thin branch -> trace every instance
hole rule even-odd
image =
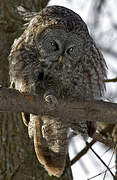
[[[114,175],[108,166],[106,164],[100,157],[93,149],[94,148],[90,147],[91,150],[98,158],[104,165],[108,170],[112,176],[114,179],[115,177]]]
[[[90,143],[86,144],[88,145],[82,149],[71,161],[71,165],[75,164],[82,156],[83,158],[83,154],[84,156],[87,152],[96,141],[97,143],[97,141],[102,143],[111,148],[114,148],[116,143],[112,142],[111,140],[105,139],[103,138],[101,134],[97,133],[95,133],[93,137],[93,139]]]
[[[115,175],[117,178],[117,146],[116,144],[115,151],[116,149],[116,153],[115,166],[116,170]]]
[[[102,172],[92,177],[87,179],[88,180],[90,180],[96,178],[98,176],[102,175],[102,174],[106,172],[104,171],[102,171]],[[114,166],[109,169],[112,169],[116,166]]]
[[[80,151],[75,157],[75,159],[74,157],[71,161],[71,166],[77,162],[83,155],[85,155],[90,148],[96,141],[94,140],[93,139],[90,143],[89,142],[85,148],[82,148],[84,149]]]
[[[95,133],[93,137],[93,138],[97,143],[97,141],[104,144],[108,147],[112,149],[115,149],[116,143],[117,142],[112,141],[112,139],[105,138],[102,134],[104,134],[102,133],[107,131],[104,131],[108,129],[104,129],[99,133]]]
[[[106,83],[107,83],[110,82],[108,83],[113,82],[117,82],[117,77],[111,79],[107,79],[103,81]]]
[[[108,168],[110,164],[114,155],[114,150],[112,154],[112,155],[108,164]],[[104,174],[103,180],[105,179],[108,169],[107,168]]]
[[[102,157],[108,152],[112,149],[110,147],[100,156]]]

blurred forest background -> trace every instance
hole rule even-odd
[[[9,87],[9,74],[8,62],[7,58],[9,54],[11,46],[15,38],[19,37],[24,30],[23,24],[26,23],[19,14],[17,10],[17,6],[22,6],[26,9],[30,11],[39,11],[47,5],[61,5],[69,8],[73,10],[81,16],[88,26],[90,33],[103,53],[104,56],[107,63],[108,69],[107,74],[109,79],[116,78],[117,76],[117,9],[117,0],[81,0],[58,0],[60,1],[52,0],[11,0],[0,0],[0,85],[7,87]],[[33,147],[33,143],[28,137],[27,133],[27,129],[24,125],[21,120],[21,115],[13,113],[0,113],[0,176],[0,180],[44,180],[55,180],[59,178],[49,177],[37,160],[34,151]],[[74,163],[72,167],[73,176],[67,164],[66,170],[64,174],[60,179],[63,180],[88,180],[92,179],[97,180],[109,180],[113,179],[112,175],[107,169],[103,163],[95,156],[94,152],[90,149],[78,162]],[[95,151],[111,170],[112,173],[115,174],[117,165],[115,162],[116,158],[116,155],[110,147],[108,147],[101,143],[95,143],[92,147]],[[72,135],[70,137],[70,144],[69,148],[70,160],[74,157],[87,145],[80,135],[76,136],[71,139]],[[117,102],[117,82],[112,82],[110,83],[106,83],[107,90],[104,97],[105,101]],[[113,141],[113,129],[116,135],[116,130],[115,125],[111,126],[105,127],[109,130],[105,135],[109,140]],[[103,129],[106,125],[98,127],[100,127]],[[90,138],[87,142],[91,142]],[[116,141],[116,137],[115,137],[114,141]]]

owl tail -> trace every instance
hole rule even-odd
[[[48,116],[44,116],[40,118],[38,117],[40,116],[35,116],[34,140],[34,144],[35,150],[37,157],[41,164],[43,164],[45,169],[47,170],[49,175],[53,175],[59,177],[61,176],[64,170],[65,166],[66,159],[67,145],[68,144],[67,137],[67,133],[66,129],[58,118],[56,118]],[[34,118],[33,119],[34,121]]]

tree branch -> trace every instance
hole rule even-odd
[[[75,158],[74,157],[71,161],[71,166],[77,162],[82,156],[83,158],[83,154],[84,156],[90,148],[90,147],[97,141],[93,140],[91,142],[87,144],[87,146],[76,155]]]
[[[74,157],[71,161],[71,165],[75,164],[82,156],[83,158],[83,154],[84,156],[87,152],[92,146],[94,144],[97,142],[100,142],[111,148],[114,148],[116,145],[116,143],[115,143],[111,140],[103,138],[103,136],[101,134],[97,133],[95,133],[93,137],[93,140],[89,143],[87,143],[87,145]],[[103,129],[102,131],[104,131]]]
[[[62,122],[67,123],[68,128],[69,127],[76,127],[78,123],[78,122],[86,120],[87,121],[98,121],[110,123],[117,123],[117,104],[115,103],[106,102],[102,101],[84,101],[72,99],[70,98],[58,99],[58,103],[55,107],[45,101],[42,95],[36,95],[22,94],[18,91],[14,89],[0,87],[0,111],[3,112],[9,111],[10,112],[22,112],[35,114],[44,115],[51,115],[55,117],[60,117],[60,119],[64,121]]]
[[[117,77],[114,78],[110,79],[107,79],[103,81],[106,83],[115,82],[113,83],[117,82]]]

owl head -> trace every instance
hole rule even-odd
[[[64,7],[58,6],[51,6],[44,9],[40,12],[30,21],[28,26],[20,38],[15,41],[12,47],[11,53],[9,57],[10,67],[10,72],[11,82],[14,82],[16,88],[22,91],[31,91],[36,92],[35,88],[40,80],[44,77],[53,77],[54,81],[58,84],[62,86],[61,89],[68,89],[72,86],[71,81],[77,85],[70,89],[70,94],[73,89],[76,89],[79,84],[79,91],[83,96],[85,91],[86,96],[100,96],[104,88],[102,80],[105,75],[105,62],[102,55],[99,50],[96,46],[93,40],[90,36],[86,25],[79,15],[72,11]],[[77,96],[81,95],[77,92]]]
[[[58,6],[50,6],[41,11],[38,15],[33,18],[29,24],[29,25],[24,34],[26,34],[26,38],[24,41],[30,45],[34,45],[37,51],[39,61],[40,61],[44,68],[47,66],[47,68],[50,68],[51,64],[53,67],[53,63],[57,65],[61,63],[66,64],[68,63],[68,66],[75,66],[78,60],[81,56],[83,54],[83,50],[86,51],[86,50],[91,48],[90,45],[91,38],[89,35],[87,27],[85,23],[80,17],[80,16],[75,13],[72,11],[64,7]]]

